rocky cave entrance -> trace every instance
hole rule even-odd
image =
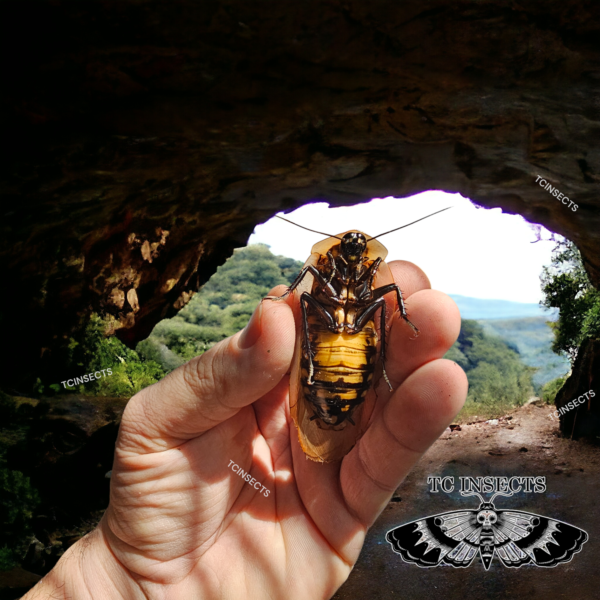
[[[551,352],[553,334],[546,321],[558,319],[558,309],[544,309],[537,304],[543,297],[540,291],[542,267],[550,265],[557,238],[542,227],[530,224],[519,216],[482,208],[462,196],[438,191],[430,191],[410,197],[378,199],[350,207],[331,208],[325,203],[310,203],[290,213],[281,214],[292,223],[273,218],[256,228],[245,249],[238,249],[176,317],[160,321],[146,340],[139,342],[136,348],[145,359],[157,361],[167,372],[245,326],[256,305],[272,286],[280,284],[289,285],[307,258],[311,247],[327,235],[356,228],[373,235],[416,221],[415,225],[393,233],[381,240],[390,251],[387,260],[407,260],[421,266],[429,276],[433,288],[448,292],[459,305],[463,319],[479,320],[487,336],[498,337],[519,353],[525,364],[538,370],[533,375],[531,391],[525,394],[519,390],[501,392],[519,399],[493,408],[486,405],[480,415],[499,416],[506,410],[542,393],[542,386],[570,371],[570,361]],[[456,346],[454,359],[464,360],[467,370],[479,361],[475,357],[470,364]],[[431,220],[420,223],[419,219],[433,213]],[[436,216],[437,211],[449,208],[453,210]],[[253,244],[266,244],[269,248],[260,249]],[[480,402],[484,399],[474,392],[473,398]],[[471,404],[467,412],[472,413],[477,404]],[[301,227],[323,232],[309,231]]]

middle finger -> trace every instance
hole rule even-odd
[[[409,318],[419,329],[419,335],[415,337],[411,330],[398,313],[394,315],[387,349],[386,370],[393,388],[395,389],[413,372],[421,366],[433,360],[443,357],[459,335],[461,323],[460,313],[456,304],[449,296],[437,290],[421,289],[410,296],[409,311]]]

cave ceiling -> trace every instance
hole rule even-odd
[[[571,0],[507,1],[283,0],[64,2],[2,2],[3,72],[2,113],[3,130],[1,270],[6,289],[0,307],[4,329],[14,347],[6,371],[29,359],[59,370],[57,349],[94,311],[111,318],[117,335],[131,346],[147,335],[158,321],[177,312],[236,247],[244,245],[254,226],[275,214],[318,199],[338,206],[390,195],[405,196],[432,188],[458,192],[487,207],[501,207],[577,242],[594,284],[600,284],[600,2]],[[574,211],[535,182],[540,175],[578,206]]]

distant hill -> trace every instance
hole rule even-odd
[[[480,299],[450,294],[459,307],[462,319],[476,320],[482,326],[486,334],[499,337],[512,346],[519,352],[524,363],[538,369],[533,378],[533,383],[537,387],[568,372],[571,368],[568,359],[557,355],[552,351],[553,333],[546,322],[558,320],[558,309],[548,310],[535,303],[523,303],[501,300]]]
[[[549,310],[542,308],[539,304],[531,303],[522,303],[503,300],[481,299],[462,296],[461,295],[449,294],[457,304],[461,313],[462,319],[514,319],[532,317],[544,317],[545,320],[556,320],[558,316],[558,310]]]
[[[553,338],[553,332],[547,324],[548,317],[531,317],[516,319],[476,319],[483,328],[485,333],[492,336],[497,336],[517,349],[526,365],[539,368],[533,377],[533,382],[536,387],[565,374],[570,371],[570,363],[568,359],[554,353],[551,349]]]

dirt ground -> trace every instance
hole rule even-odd
[[[460,431],[447,431],[430,449],[398,489],[391,501],[368,534],[361,556],[348,580],[335,596],[335,600],[367,600],[397,598],[405,600],[448,600],[469,598],[474,600],[539,599],[591,600],[600,597],[600,570],[595,561],[600,552],[600,480],[599,475],[600,447],[588,442],[568,440],[559,436],[558,422],[550,418],[551,406],[531,403],[496,421],[461,425]],[[571,562],[551,568],[524,566],[518,569],[507,569],[495,556],[489,571],[485,571],[478,556],[468,568],[460,569],[445,566],[426,569],[403,562],[384,538],[388,530],[416,519],[459,508],[477,508],[479,500],[475,498],[462,499],[458,492],[430,494],[426,478],[431,475],[455,476],[458,488],[458,476],[546,476],[547,491],[542,494],[522,493],[510,498],[497,497],[494,502],[497,509],[510,508],[532,512],[567,522],[588,532],[589,540]]]

